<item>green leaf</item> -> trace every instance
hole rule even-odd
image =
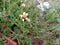
[[[47,11],[46,18],[47,22],[50,22],[55,21],[55,17],[57,13],[57,10],[55,9],[50,9]]]

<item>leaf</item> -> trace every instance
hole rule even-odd
[[[53,42],[48,41],[50,40],[45,40],[44,43],[44,45],[53,45]]]
[[[17,45],[17,43],[8,37],[6,37],[6,41],[7,41],[6,45]]]
[[[46,16],[46,20],[49,22],[51,22],[55,20],[55,15],[57,14],[57,10],[55,9],[51,9],[49,10],[48,11]]]
[[[59,24],[60,22],[60,18],[57,18],[56,20]]]

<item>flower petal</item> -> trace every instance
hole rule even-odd
[[[24,21],[24,19],[21,20]]]
[[[26,21],[30,22],[30,19],[26,18]]]
[[[23,12],[23,15],[26,15],[26,12]]]
[[[28,13],[26,13],[26,16],[28,16]]]
[[[22,15],[18,15],[21,17],[22,19]]]

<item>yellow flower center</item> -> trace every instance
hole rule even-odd
[[[21,16],[23,17],[22,18],[24,19],[28,16],[25,14]]]

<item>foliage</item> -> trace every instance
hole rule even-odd
[[[3,44],[2,40],[4,40],[6,36],[11,36],[13,41],[17,41],[19,43],[17,44],[22,43],[20,41],[24,42],[21,44],[26,45],[32,45],[32,41],[33,37],[37,37],[37,36],[43,40],[43,44],[46,45],[54,45],[53,40],[55,40],[60,37],[60,17],[59,10],[60,8],[59,7],[55,8],[54,9],[55,5],[49,9],[44,12],[43,12],[36,7],[35,3],[32,2],[34,1],[29,0],[31,1],[25,0],[6,0],[4,1],[0,0],[0,29],[2,33],[2,38],[0,38],[0,45],[4,45]],[[28,13],[28,17],[30,20],[30,22],[24,21],[22,21],[20,16],[18,15],[20,15],[24,12]],[[26,5],[25,7],[21,6],[23,3]],[[50,37],[54,36],[53,39]]]

